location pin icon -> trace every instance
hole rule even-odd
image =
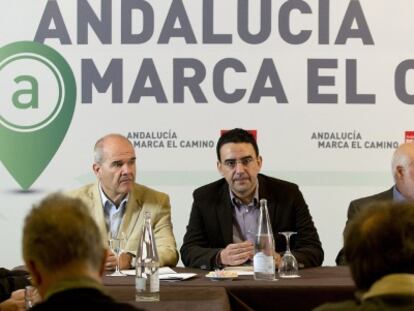
[[[24,41],[12,43],[0,48],[0,158],[3,164],[22,188],[27,191],[47,166],[60,146],[72,120],[76,101],[76,84],[72,70],[64,58],[55,50],[45,45],[35,42]]]

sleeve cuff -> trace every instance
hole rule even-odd
[[[219,250],[216,255],[215,260],[215,268],[220,268],[220,269],[224,268],[224,266],[221,261],[221,257],[220,255],[222,250]]]

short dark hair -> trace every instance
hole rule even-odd
[[[365,290],[369,289],[373,283],[386,275],[396,273],[414,273],[414,204],[404,203],[382,202],[377,202],[365,207],[351,222],[345,233],[345,241],[344,245],[345,255],[350,267],[352,275],[358,289]]]
[[[255,151],[257,157],[259,154],[259,149],[255,138],[252,134],[245,130],[240,128],[234,128],[234,129],[227,131],[224,132],[220,137],[217,143],[216,148],[217,158],[220,162],[221,159],[220,154],[220,150],[223,145],[229,143],[247,143],[252,145]]]

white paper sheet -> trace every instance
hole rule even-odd
[[[185,280],[196,276],[198,274],[194,273],[178,273],[169,267],[162,267],[160,268],[159,269],[159,279],[165,281],[176,281]],[[135,269],[130,269],[128,270],[122,270],[121,272],[127,275],[135,276],[136,272]]]

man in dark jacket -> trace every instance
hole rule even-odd
[[[319,238],[307,205],[297,185],[292,183],[259,174],[262,164],[262,158],[259,154],[257,143],[253,135],[242,129],[233,129],[223,134],[218,141],[216,149],[218,158],[217,165],[218,170],[224,178],[195,190],[193,194],[194,200],[183,244],[180,251],[184,265],[206,269],[212,269],[217,267],[242,265],[251,260],[254,254],[254,241],[257,230],[259,211],[258,203],[260,199],[267,199],[269,214],[276,245],[274,256],[277,265],[286,247],[286,243],[283,236],[276,234],[282,231],[297,231],[291,242],[291,251],[297,259],[300,267],[321,266],[323,259],[323,252]]]
[[[401,144],[395,151],[392,158],[392,173],[395,184],[389,189],[383,192],[354,200],[350,204],[348,210],[348,217],[345,230],[351,220],[370,203],[391,201],[398,202],[414,202],[414,142]],[[343,249],[341,249],[336,258],[336,263],[339,265],[346,265],[347,261],[345,257]]]

